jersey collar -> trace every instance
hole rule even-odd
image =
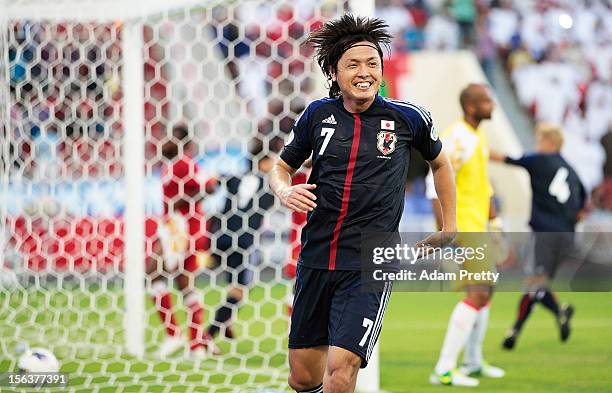
[[[475,128],[470,124],[463,118],[461,120],[462,122],[468,130],[474,133],[478,133],[480,129],[480,126],[476,128]]]
[[[363,114],[367,113],[373,108],[377,106],[382,105],[383,101],[383,98],[378,94],[377,93],[374,100],[368,108],[364,111],[359,113],[359,114]],[[341,94],[337,99],[337,103],[340,108],[344,111],[348,113],[352,113],[347,111],[343,104],[343,98]]]

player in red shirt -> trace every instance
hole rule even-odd
[[[184,347],[184,342],[174,314],[171,295],[165,277],[174,278],[183,298],[183,302],[187,309],[187,318],[190,337],[190,349],[193,357],[202,358],[214,350],[211,340],[206,336],[204,328],[204,309],[201,294],[195,286],[195,279],[199,270],[198,256],[209,247],[209,242],[205,217],[201,205],[202,195],[206,192],[212,192],[216,184],[216,179],[201,182],[201,174],[196,163],[191,157],[192,144],[189,138],[189,132],[186,126],[180,125],[173,129],[172,138],[163,144],[162,153],[165,159],[162,175],[164,212],[162,221],[157,228],[157,237],[153,244],[153,256],[147,265],[147,272],[151,279],[151,293],[158,312],[166,328],[167,335],[158,352],[159,357],[164,358]]]

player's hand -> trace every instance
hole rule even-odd
[[[297,212],[304,213],[310,212],[317,206],[315,202],[316,196],[309,190],[314,190],[317,186],[314,184],[298,184],[293,186],[288,187],[281,192],[279,196],[283,205]]]
[[[453,241],[456,236],[456,231],[442,231],[433,233],[427,237],[423,240],[416,243],[415,248],[419,249],[418,254],[423,256],[423,257],[432,253],[438,248],[442,248],[448,245]]]
[[[490,150],[489,155],[489,157],[491,161],[500,162],[504,162],[506,158],[506,155],[493,150]]]

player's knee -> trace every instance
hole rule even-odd
[[[296,372],[292,370],[288,378],[288,383],[291,388],[297,392],[308,390],[314,388],[323,382],[315,379],[313,375],[307,372]]]
[[[486,293],[483,293],[478,295],[476,303],[477,303],[478,307],[484,307],[489,303],[491,298],[490,294]]]
[[[541,288],[545,288],[548,284],[548,276],[545,274],[540,274],[538,275],[533,275],[528,277],[525,281],[526,289],[530,292],[535,292],[539,289]]]
[[[487,305],[491,299],[491,295],[490,291],[470,291],[467,296],[471,303],[478,307],[483,307]]]
[[[358,373],[361,363],[361,357],[355,356],[344,360],[341,362],[330,361],[327,367],[328,379],[327,383],[333,386],[351,386]]]
[[[353,382],[357,375],[358,369],[356,370],[348,368],[342,368],[334,371],[329,374],[326,386],[333,386],[336,390],[339,388],[344,388],[348,386],[352,386]]]
[[[491,298],[491,293],[489,292],[485,292],[480,295],[480,306],[483,307],[487,305],[490,302]]]

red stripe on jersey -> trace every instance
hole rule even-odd
[[[354,120],[354,132],[349,161],[345,178],[343,193],[340,212],[333,232],[333,236],[330,245],[330,250],[328,266],[328,270],[335,270],[337,250],[337,245],[340,229],[347,214],[352,180],[359,147],[361,126],[359,114],[353,114]]]

